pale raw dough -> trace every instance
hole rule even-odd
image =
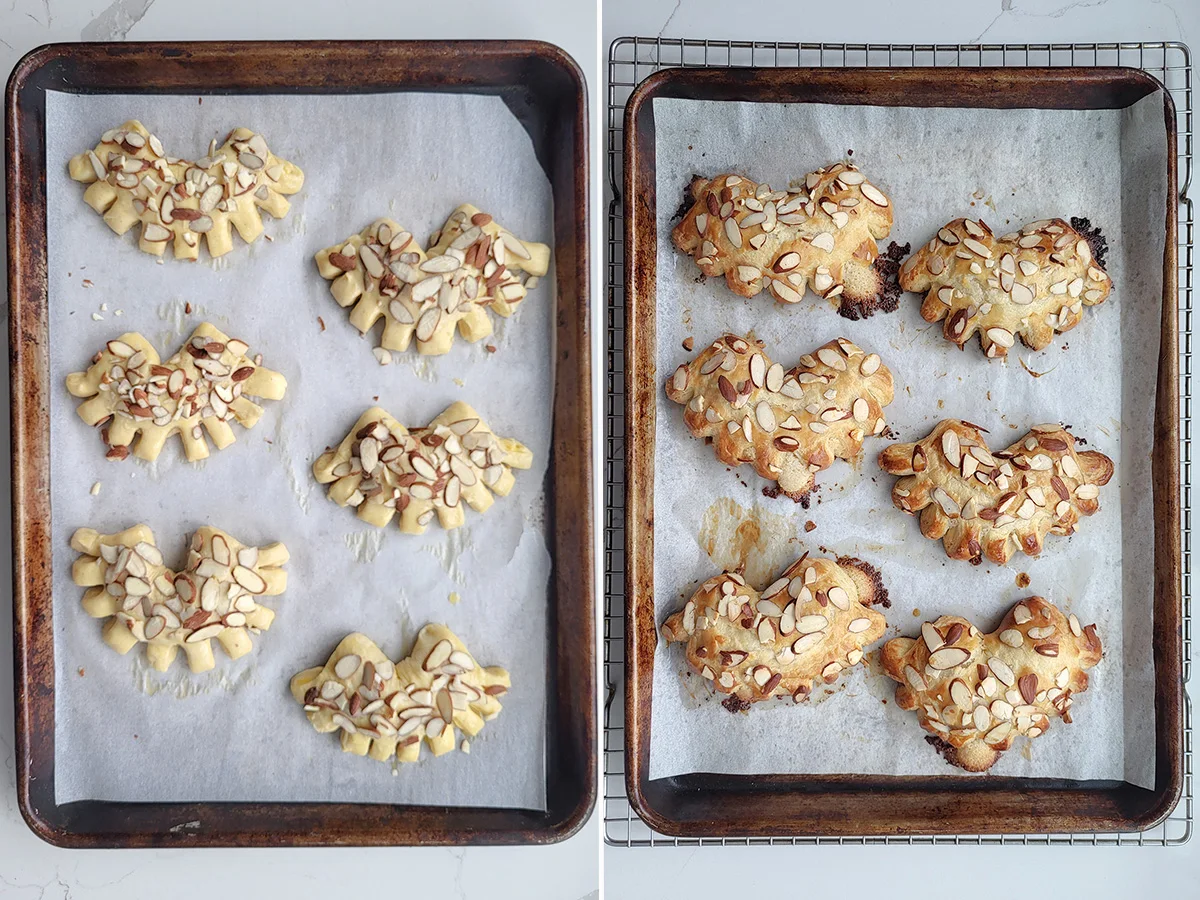
[[[264,233],[259,207],[278,219],[286,215],[291,205],[282,195],[297,193],[303,184],[303,174],[297,166],[270,153],[263,136],[245,128],[235,128],[218,149],[214,140],[206,157],[195,162],[166,155],[160,141],[135,119],[105,133],[96,148],[71,158],[68,172],[74,180],[90,185],[83,198],[119,236],[140,222],[139,249],[161,257],[169,241],[177,259],[197,260],[201,235],[205,236],[210,256],[219,257],[232,250],[231,225],[248,244]]]
[[[105,642],[122,656],[138,643],[146,643],[147,659],[157,671],[167,671],[182,647],[192,672],[211,670],[215,664],[210,642],[214,637],[230,658],[237,659],[252,650],[250,635],[269,629],[276,613],[258,603],[260,597],[283,594],[287,584],[286,572],[280,567],[290,559],[286,547],[279,542],[260,547],[247,546],[220,529],[204,526],[192,535],[185,569],[177,574],[168,567],[150,529],[141,523],[119,533],[106,535],[89,528],[78,529],[71,538],[71,547],[82,554],[73,564],[72,575],[75,584],[88,587],[81,604],[91,617],[107,619],[102,632]]]
[[[337,448],[324,451],[312,466],[318,483],[330,485],[327,496],[340,506],[353,506],[362,521],[384,528],[398,510],[400,531],[420,535],[436,515],[443,529],[456,528],[464,523],[463,502],[481,513],[494,503],[492,495],[507,496],[515,482],[511,468],[528,469],[532,464],[532,451],[516,440],[495,435],[472,407],[460,401],[453,404],[426,426],[409,430],[379,406],[366,411]]]
[[[88,425],[104,425],[103,435],[110,459],[126,459],[134,439],[133,455],[146,460],[155,460],[171,434],[179,433],[188,461],[200,460],[210,455],[204,429],[219,450],[236,441],[229,423],[235,421],[247,428],[254,427],[264,410],[248,398],[282,399],[287,383],[281,374],[261,366],[261,355],[249,359],[247,343],[232,339],[208,323],[201,323],[174,356],[162,364],[154,347],[139,333],[127,333],[107,343],[87,371],[69,374],[65,383],[72,396],[85,398],[76,411]]]
[[[475,342],[493,333],[488,310],[507,318],[548,269],[550,249],[544,244],[521,241],[477,208],[466,203],[458,208],[430,241],[429,249],[424,251],[409,232],[390,219],[382,219],[338,245],[321,250],[315,257],[321,276],[331,282],[330,291],[340,306],[351,307],[350,322],[365,335],[381,317],[385,322],[380,345],[385,350],[406,351],[415,334],[419,355],[440,355],[450,351],[456,330],[468,342]]]
[[[306,669],[292,678],[289,688],[296,701],[302,704],[310,722],[319,733],[339,731],[343,751],[384,761],[395,756],[401,763],[418,761],[422,738],[436,757],[459,747],[458,731],[471,738],[501,711],[500,698],[510,686],[509,672],[499,667],[481,668],[455,634],[442,624],[429,624],[422,628],[410,655],[394,664],[372,640],[357,632],[342,639],[325,666]]]

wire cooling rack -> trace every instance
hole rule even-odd
[[[607,237],[607,356],[605,558],[605,639],[604,822],[606,843],[631,847],[729,845],[805,845],[828,844],[1170,846],[1184,843],[1191,837],[1193,809],[1191,698],[1186,698],[1183,798],[1166,822],[1141,834],[986,835],[823,838],[809,835],[741,839],[668,837],[655,832],[630,809],[625,789],[623,679],[624,649],[624,313],[622,175],[622,130],[625,103],[636,85],[654,72],[667,67],[1028,66],[1133,66],[1158,78],[1172,94],[1177,112],[1180,196],[1179,217],[1179,271],[1181,471],[1185,682],[1190,679],[1191,641],[1191,414],[1194,217],[1188,193],[1193,177],[1192,69],[1187,45],[1171,42],[1060,44],[908,45],[788,43],[664,39],[660,38],[619,38],[610,49],[607,129],[610,196]]]

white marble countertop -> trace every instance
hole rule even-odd
[[[1200,891],[1200,840],[1177,848],[915,847],[726,848],[630,850],[605,847],[604,896],[626,900],[672,896],[764,896],[764,888],[818,897],[854,895],[917,898],[952,890],[983,898],[1018,896],[1029,890],[1040,896],[1077,898],[1196,897]],[[905,0],[857,0],[851,3],[788,2],[745,5],[719,0],[605,0],[602,67],[612,40],[624,36],[864,43],[1084,42],[1182,40],[1196,50],[1200,40],[1200,0]]]
[[[279,897],[349,896],[378,892],[380,871],[404,880],[397,896],[553,900],[595,897],[599,877],[597,817],[569,841],[549,847],[503,848],[65,851],[46,845],[27,828],[17,809],[14,781],[11,610],[10,579],[4,579],[0,597],[0,896],[6,900],[61,900],[65,898],[146,898]],[[202,4],[174,0],[52,0],[8,0],[0,5],[0,71],[6,75],[23,54],[42,43],[80,40],[518,38],[547,40],[568,50],[591,80],[596,70],[596,8],[590,3],[547,4],[532,0],[458,0],[452,8],[436,3],[397,3],[381,0],[356,3],[212,0]],[[11,544],[6,524],[0,537],[0,566],[10,567]],[[0,422],[3,471],[8,471],[8,414]],[[8,373],[6,365],[0,373],[0,395],[8,405]],[[9,505],[8,478],[0,479],[0,504]],[[3,317],[7,326],[7,294],[4,290]],[[604,359],[596,350],[595,366]]]

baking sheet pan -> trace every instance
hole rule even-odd
[[[647,386],[634,402],[658,403],[655,441],[644,431],[628,441],[638,462],[652,445],[656,505],[653,551],[641,535],[633,537],[638,557],[653,552],[654,570],[673,573],[671,583],[643,583],[630,632],[642,633],[649,607],[641,606],[647,590],[654,590],[656,623],[688,597],[698,581],[720,570],[707,551],[715,542],[700,539],[703,521],[729,516],[755,518],[766,537],[759,545],[785,563],[809,546],[856,554],[896,571],[889,633],[913,633],[921,621],[954,611],[978,618],[988,628],[1018,598],[1039,592],[1058,602],[1056,593],[1096,599],[1100,617],[1109,616],[1116,642],[1106,642],[1106,656],[1125,641],[1131,662],[1145,665],[1108,684],[1108,717],[1092,726],[1101,730],[1115,721],[1120,733],[1127,721],[1145,728],[1145,708],[1155,693],[1149,616],[1156,609],[1149,539],[1139,548],[1125,517],[1090,539],[1109,547],[1080,547],[1080,559],[1096,558],[1104,562],[1063,567],[1062,553],[1075,552],[1050,541],[1043,559],[957,574],[948,568],[940,547],[920,537],[913,520],[893,512],[888,495],[891,479],[873,470],[876,447],[857,472],[841,464],[817,477],[825,486],[811,511],[784,509],[757,494],[762,485],[750,472],[741,485],[711,455],[688,437],[659,383],[650,386],[645,373],[659,374],[691,356],[678,345],[685,334],[693,334],[699,348],[727,328],[742,333],[752,326],[774,357],[786,363],[839,334],[883,355],[897,377],[897,401],[887,410],[889,423],[905,441],[922,437],[936,420],[957,415],[992,428],[999,447],[1021,435],[1028,424],[1061,418],[1085,432],[1078,415],[1067,415],[1072,398],[1049,390],[1053,414],[1031,418],[1010,415],[1022,396],[1037,395],[1056,374],[1035,380],[1011,360],[1004,375],[979,370],[986,364],[974,346],[939,366],[935,357],[953,349],[916,314],[916,299],[906,295],[900,312],[862,322],[846,322],[812,297],[794,308],[777,308],[764,297],[742,302],[720,284],[695,285],[691,263],[669,246],[669,221],[691,172],[740,171],[782,185],[850,150],[870,179],[890,189],[896,210],[892,239],[920,244],[945,220],[967,213],[986,219],[998,233],[1052,213],[1089,215],[1089,212],[1031,211],[1045,199],[1044,180],[1035,191],[1026,187],[1039,174],[1037,152],[1049,152],[1069,132],[1068,121],[1092,136],[1104,115],[1111,125],[1108,168],[1085,159],[1064,162],[1061,146],[1053,173],[1056,188],[1077,203],[1090,202],[1095,222],[1101,214],[1153,230],[1146,243],[1116,237],[1117,267],[1129,264],[1131,281],[1163,297],[1161,312],[1173,317],[1174,300],[1163,292],[1165,218],[1169,159],[1160,94],[1140,101],[1143,127],[1121,129],[1122,118],[1138,122],[1138,109],[1104,110],[1136,100],[1117,77],[1105,102],[1070,91],[1084,110],[905,110],[930,98],[921,85],[898,85],[889,73],[838,73],[824,84],[800,84],[796,73],[751,72],[726,80],[711,72],[668,73],[640,102],[654,97],[654,129],[635,130],[649,118],[636,103],[626,122],[630,145],[639,162],[654,159],[642,177],[657,180],[657,241],[627,248],[632,284],[649,287],[650,271],[643,256],[657,246],[656,345],[645,345],[656,366],[629,366]],[[642,728],[641,740],[631,739],[638,756],[649,750],[649,772],[638,777],[656,785],[710,784],[722,775],[828,774],[830,783],[851,773],[956,779],[924,743],[913,717],[879,701],[891,697],[891,683],[862,669],[827,701],[798,711],[783,705],[731,718],[692,677],[681,674],[682,660],[658,646],[653,665],[653,727],[645,729],[645,688],[630,690],[631,721]],[[1113,435],[1118,474],[1129,480],[1119,493],[1128,515],[1131,507],[1151,521],[1165,512],[1167,536],[1178,531],[1151,465],[1156,412],[1145,405],[1145,381],[1122,396],[1120,385],[1092,385],[1106,390],[1117,423],[1101,423]],[[1147,747],[1127,748],[1124,741],[1110,742],[1106,753],[1048,755],[1034,742],[1031,761],[1011,752],[987,784],[999,788],[1004,781],[1105,779],[1154,786],[1154,744],[1162,734],[1151,731]],[[1123,308],[1115,330],[1127,332],[1117,356],[1141,353],[1138,371],[1153,370],[1158,359],[1160,303]],[[1128,196],[1116,189],[1099,202],[1086,191],[1088,170],[1156,172],[1158,192],[1138,190],[1131,173]],[[940,91],[936,106],[972,105],[972,89]],[[1064,94],[1051,103],[1009,98],[1002,102],[1019,107],[1064,106]],[[1026,351],[1034,370],[1057,366],[1068,379],[1074,374],[1061,364],[1066,352],[1048,366]],[[1013,583],[1015,571],[1024,569],[1035,583],[1023,592]],[[1070,341],[1078,349],[1087,321],[1054,347]],[[840,99],[851,77],[868,89]],[[989,181],[998,168],[1006,178],[1003,196]],[[644,660],[651,647],[643,644],[626,659]],[[971,578],[969,593],[978,598],[965,605],[958,597]],[[803,143],[776,140],[780,134],[805,134]],[[714,103],[713,100],[776,100],[780,103]],[[646,316],[625,333],[646,334]],[[1029,135],[1052,135],[1031,151]],[[806,538],[802,523],[811,519],[819,529]],[[1005,168],[1014,153],[1022,154],[1022,167]],[[1079,543],[1093,521],[1085,522],[1071,544]],[[887,741],[871,740],[873,729],[893,736]],[[1132,409],[1138,421],[1119,427]],[[946,145],[959,142],[948,164]],[[1154,507],[1143,501],[1153,484]],[[937,586],[949,576],[958,589]],[[778,822],[759,833],[781,833]],[[633,315],[646,308],[634,297]],[[1020,381],[998,388],[998,378]],[[667,832],[678,833],[678,823],[667,823]]]
[[[128,118],[140,118],[172,154],[188,157],[242,122],[264,135],[277,155],[301,166],[307,177],[286,218],[265,223],[272,237],[195,264],[154,260],[80,204],[82,190],[61,165],[48,165],[51,385],[63,383],[112,337],[138,330],[169,357],[201,320],[243,339],[289,382],[280,402],[263,401],[264,417],[253,430],[234,426],[238,442],[192,465],[172,441],[154,462],[106,460],[97,434],[75,414],[78,401],[63,389],[51,393],[51,465],[56,641],[56,799],[142,801],[327,800],[544,808],[545,659],[549,574],[544,491],[552,422],[552,278],[532,293],[496,336],[436,358],[396,352],[394,364],[380,366],[370,349],[379,335],[360,336],[318,275],[311,256],[386,214],[424,240],[460,202],[472,202],[526,240],[551,240],[551,190],[526,133],[498,97],[420,93],[343,96],[178,96],[84,95],[50,91],[47,96],[47,160],[62,161]],[[98,642],[100,623],[83,614],[71,575],[70,534],[81,525],[111,534],[139,521],[150,525],[168,560],[181,555],[189,530],[208,523],[256,546],[278,540],[289,546],[288,591],[272,603],[277,619],[248,655],[198,675],[189,674],[182,658],[166,674],[150,669],[140,651],[116,657]],[[286,688],[292,674],[323,661],[345,633],[363,631],[400,660],[424,623],[447,623],[481,663],[505,665],[514,681],[502,712],[473,742],[471,755],[450,754],[431,766],[376,765],[341,754],[334,740],[314,735]],[[421,537],[369,526],[325,498],[310,469],[319,452],[340,442],[365,408],[378,404],[409,426],[424,424],[457,399],[470,403],[498,434],[522,440],[533,452],[533,469],[517,472],[514,492],[452,532],[431,525]],[[431,142],[421,126],[397,134],[391,122],[437,123],[451,134],[486,129],[491,142]],[[487,165],[502,148],[507,174],[498,180]],[[294,122],[324,122],[320,129],[288,128]],[[330,133],[355,134],[355,140],[329,142]]]
[[[192,677],[177,671],[162,677],[131,657],[117,658],[96,639],[95,654],[80,677],[67,637],[78,625],[78,590],[63,581],[72,554],[59,539],[78,523],[66,521],[82,514],[75,492],[58,492],[68,469],[52,469],[53,514],[38,524],[51,527],[49,537],[38,545],[39,565],[53,556],[54,589],[39,596],[54,597],[53,620],[42,607],[36,612],[44,628],[54,621],[54,646],[41,646],[28,604],[20,603],[37,582],[20,576],[33,557],[18,532],[18,639],[27,638],[40,666],[54,664],[61,689],[61,707],[51,694],[33,716],[48,726],[46,714],[72,724],[59,745],[45,732],[25,766],[47,767],[44,751],[57,757],[63,779],[42,781],[36,810],[22,802],[33,827],[58,842],[89,843],[95,832],[110,829],[124,806],[140,817],[116,831],[130,843],[157,843],[184,837],[190,843],[225,842],[238,833],[252,832],[261,801],[290,801],[272,808],[308,818],[305,827],[274,826],[275,834],[250,836],[249,841],[279,843],[360,842],[361,843],[410,842],[418,832],[424,842],[558,840],[583,821],[594,796],[587,774],[592,766],[589,670],[564,659],[564,647],[591,633],[558,634],[560,624],[590,621],[590,516],[555,536],[554,526],[563,502],[590,509],[586,466],[580,467],[589,438],[586,396],[581,416],[575,383],[586,384],[586,192],[570,173],[583,153],[581,81],[569,58],[545,45],[304,45],[311,52],[294,54],[275,44],[237,45],[242,56],[258,55],[270,70],[267,81],[292,78],[289,91],[314,79],[313,68],[323,71],[318,93],[327,94],[341,79],[378,92],[360,96],[293,96],[273,99],[279,116],[273,129],[281,134],[296,122],[318,122],[336,107],[357,109],[366,131],[337,151],[339,181],[313,207],[313,177],[322,166],[298,158],[316,151],[319,130],[313,130],[314,150],[288,154],[287,138],[271,139],[280,154],[298,163],[309,179],[291,214],[281,222],[266,221],[276,241],[236,246],[229,259],[195,265],[190,282],[176,281],[189,266],[167,259],[161,267],[107,230],[81,203],[70,225],[99,226],[96,247],[129,256],[129,266],[151,266],[144,296],[122,301],[119,290],[108,292],[106,282],[115,270],[95,271],[87,289],[75,286],[74,303],[82,321],[98,328],[141,330],[165,351],[203,318],[223,326],[228,319],[245,332],[268,332],[268,338],[249,337],[266,361],[290,377],[289,395],[252,431],[242,431],[236,446],[215,454],[199,467],[182,462],[176,448],[169,448],[157,464],[120,473],[130,484],[122,484],[115,473],[103,475],[100,494],[86,496],[85,506],[107,507],[94,524],[104,532],[145,520],[154,530],[163,548],[182,550],[185,533],[203,521],[212,521],[237,534],[239,528],[253,532],[255,542],[278,538],[289,544],[293,556],[289,590],[275,606],[279,615],[272,630],[257,639],[250,657],[231,663],[220,659],[216,673]],[[491,774],[468,775],[471,762],[477,764],[490,730],[504,721],[510,707],[480,737],[475,753],[437,760],[454,762],[435,778],[420,777],[418,767],[404,767],[393,777],[387,765],[356,777],[345,771],[344,761],[365,765],[372,761],[342,757],[333,738],[308,733],[287,734],[288,716],[274,735],[300,754],[289,760],[264,749],[236,746],[250,729],[254,692],[263,692],[279,712],[299,713],[286,694],[286,678],[299,668],[321,664],[339,638],[351,630],[364,630],[396,657],[405,653],[423,621],[446,621],[464,637],[481,662],[503,664],[505,632],[526,634],[529,642],[516,649],[515,666],[537,685],[517,706],[519,726],[505,741]],[[499,327],[494,355],[479,347],[460,347],[440,361],[456,370],[441,379],[429,361],[397,354],[397,363],[383,369],[370,353],[370,337],[360,340],[317,276],[310,255],[360,229],[380,214],[407,221],[419,236],[431,232],[460,201],[459,190],[492,192],[497,206],[505,205],[505,192],[524,192],[525,212],[514,212],[530,221],[506,223],[527,239],[543,239],[555,248],[555,271],[543,288],[541,315],[535,311],[532,329],[503,326],[529,324],[515,320]],[[482,539],[475,545],[470,520],[458,534],[433,529],[411,545],[394,528],[380,535],[323,498],[308,470],[313,454],[339,441],[359,413],[377,401],[404,420],[420,425],[455,399],[471,399],[484,382],[520,385],[507,403],[526,430],[539,435],[518,435],[520,422],[505,422],[483,399],[476,404],[498,432],[525,438],[545,465],[531,474],[523,501],[520,486],[507,500],[500,500],[488,515],[510,509],[508,523],[475,534]],[[95,142],[100,130],[136,116],[151,124],[159,111],[167,123],[163,130],[178,155],[200,154],[203,146],[194,139],[206,128],[182,104],[206,109],[183,77],[213,86],[202,77],[206,68],[217,69],[229,46],[199,45],[185,73],[161,60],[174,57],[167,47],[142,44],[144,73],[134,90],[157,86],[163,92],[187,96],[135,98],[112,97],[128,82],[131,50],[76,46],[53,49],[27,75],[65,64],[76,69],[83,91],[50,100],[49,129],[19,149],[47,154],[49,197],[54,198],[60,172],[52,153],[61,153],[53,108],[57,99],[76,108],[67,118],[78,122],[94,113],[110,119],[120,107],[131,110],[98,129],[89,121],[83,131],[96,131],[76,151]],[[134,768],[159,766],[164,759],[187,757],[186,743],[171,747],[151,736],[168,733],[152,720],[180,716],[170,729],[175,732],[193,722],[225,721],[225,726],[207,729],[223,742],[222,766],[193,765],[218,773],[264,769],[260,788],[223,792],[215,780],[174,779],[174,785],[139,795],[132,781],[110,777],[114,766],[79,752],[80,740],[119,747],[120,732],[137,733],[145,754]],[[394,138],[385,144],[387,121],[490,123],[498,139],[508,130],[508,146],[525,148],[510,168],[522,170],[522,181],[488,187],[477,174],[461,187],[438,181],[459,166],[482,169],[465,148],[461,155],[413,137],[406,152]],[[58,337],[72,333],[66,323],[49,322],[50,345],[56,347],[47,360],[40,345],[14,365],[14,395],[44,376],[37,363],[49,363],[50,377],[38,390],[46,392],[51,418],[63,429],[80,429],[68,404],[54,392],[69,367],[57,354]],[[261,295],[274,292],[265,284],[241,277],[238,256],[263,255],[248,272],[267,268],[288,253],[309,278],[281,290],[276,303],[258,304],[244,316],[247,291]],[[225,120],[254,112],[259,120],[272,118],[266,98],[209,96],[205,114],[223,119],[206,129],[219,139],[236,123]],[[87,719],[86,691],[99,691],[101,696],[140,697],[145,718],[129,718],[128,727],[113,725],[117,716]],[[39,292],[34,266],[13,281],[14,311],[27,296],[36,307],[12,322],[17,336],[23,319],[27,324],[45,316],[45,287]],[[376,209],[388,191],[364,188],[371,183],[368,154],[355,158],[374,136],[377,158],[390,146],[404,166],[376,159],[377,176],[394,182],[395,205]],[[188,477],[219,479],[228,495],[208,513],[177,484]],[[381,55],[409,64],[394,82],[378,78],[355,81],[354,66],[366,66]],[[270,349],[272,312],[282,318],[277,323],[310,320],[313,337],[279,333],[281,350]],[[471,350],[478,365],[498,362],[508,341],[515,341],[514,368],[501,378],[493,371],[472,376]],[[323,365],[349,392],[344,398],[314,396]],[[340,564],[311,558],[296,569],[297,548],[317,539]],[[342,826],[343,817],[366,801],[393,805],[363,815],[361,828]],[[199,825],[174,832],[154,824],[197,809]],[[14,402],[15,430],[31,445],[40,444],[35,424],[22,420],[20,402]],[[275,509],[245,482],[239,486],[223,464],[249,470],[243,474],[262,485],[262,493],[275,498]],[[474,80],[460,65],[444,78],[433,77],[449,59],[474,56]],[[281,85],[253,82],[228,86],[235,94],[273,93]],[[209,278],[209,292],[239,299],[239,311],[229,317],[201,285]],[[56,206],[50,216],[51,299],[55,300]],[[375,624],[335,621],[341,617],[328,597],[339,596],[349,617],[379,616]],[[388,375],[397,383],[368,388],[353,383],[352,372],[365,373],[369,381]],[[564,715],[564,702],[554,687],[563,682],[581,711]],[[294,541],[278,531],[290,521],[282,503],[302,522]],[[325,407],[326,414],[292,405],[303,395],[306,380],[311,399]],[[539,93],[524,81],[539,67],[551,75]],[[241,819],[225,819],[207,801],[232,801],[219,809],[242,811]],[[38,213],[25,206],[24,233],[39,230]],[[36,451],[21,457],[27,474],[41,462]],[[496,576],[510,562],[526,581]],[[10,93],[10,116],[21,112],[18,89]],[[313,776],[308,787],[298,786],[295,772],[309,770]],[[166,487],[180,506],[154,501]],[[235,503],[255,507],[231,523]],[[82,435],[98,456],[101,449],[94,434]],[[83,259],[66,269],[86,278]],[[559,350],[555,366],[535,363]],[[570,545],[573,562],[560,563],[564,546]],[[43,109],[24,110],[40,126]],[[341,420],[328,421],[328,412],[343,406]],[[22,508],[29,520],[38,516],[34,503]],[[53,812],[47,813],[47,786],[54,794]],[[485,789],[484,782],[507,781],[507,787]],[[254,444],[268,450],[253,464]],[[441,92],[434,96],[410,93],[418,88]],[[487,598],[472,611],[471,595]],[[323,316],[328,330],[320,332],[315,316]],[[91,304],[104,319],[90,322]],[[474,791],[466,789],[473,777],[483,778]],[[192,302],[194,315],[182,313],[184,302]],[[411,812],[402,826],[396,816],[401,811]],[[20,471],[14,473],[14,488],[23,483]],[[590,644],[574,649],[590,657]],[[278,692],[269,689],[283,672]],[[296,428],[309,433],[296,442]],[[325,348],[319,338],[335,337]]]

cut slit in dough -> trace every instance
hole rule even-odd
[[[68,169],[72,179],[89,185],[83,198],[119,236],[140,222],[139,250],[161,257],[170,242],[176,259],[197,260],[201,237],[205,238],[210,256],[219,257],[232,250],[232,228],[249,244],[264,232],[259,208],[278,219],[287,215],[290,205],[283,195],[297,193],[303,184],[303,173],[296,165],[272,155],[263,136],[243,127],[232,130],[220,148],[213,141],[207,157],[194,162],[165,155],[161,142],[138,121],[132,120],[105,133],[96,148],[71,158]]]
[[[214,638],[230,658],[237,659],[252,650],[250,635],[269,629],[276,613],[258,603],[259,597],[283,594],[287,584],[286,572],[281,568],[290,558],[286,547],[279,542],[260,547],[247,546],[221,530],[204,525],[192,535],[185,570],[175,573],[166,564],[149,527],[139,524],[116,534],[106,535],[89,528],[77,529],[71,540],[71,548],[82,554],[73,564],[73,582],[87,588],[81,604],[93,618],[107,618],[102,633],[105,642],[122,656],[139,643],[146,643],[147,659],[157,671],[167,671],[182,648],[192,673],[211,670],[215,664],[210,642]]]
[[[339,732],[343,751],[383,761],[417,762],[423,739],[435,757],[458,748],[469,752],[466,739],[459,743],[458,732],[472,738],[501,711],[500,699],[510,687],[509,672],[499,667],[481,668],[458,637],[444,625],[430,623],[421,629],[411,655],[394,664],[372,640],[359,633],[349,634],[339,644],[324,666],[303,670],[291,679],[290,690],[295,700],[302,705],[309,721],[319,733]]]
[[[332,282],[329,289],[340,306],[351,307],[350,322],[365,335],[381,317],[385,323],[379,347],[389,351],[407,351],[414,336],[420,355],[440,355],[450,351],[456,332],[469,342],[475,342],[493,333],[489,311],[508,318],[549,267],[550,249],[544,244],[521,241],[473,205],[461,205],[431,239],[428,251],[422,249],[411,233],[390,219],[380,219],[360,233],[315,254],[320,276]]]

